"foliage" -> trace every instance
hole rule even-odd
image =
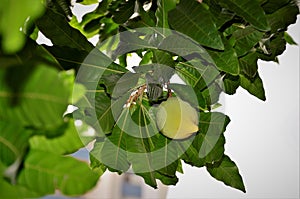
[[[76,2],[84,5],[97,4],[96,10],[86,13],[80,22],[72,13],[71,1],[65,0],[49,0],[43,3],[26,0],[14,4],[6,0],[0,3],[0,172],[0,198],[33,198],[53,193],[57,190],[66,195],[73,196],[83,194],[94,187],[98,179],[105,170],[121,173],[131,171],[144,178],[146,184],[156,188],[158,179],[166,185],[175,185],[178,180],[176,173],[182,171],[181,162],[198,167],[206,167],[211,176],[227,185],[245,192],[245,187],[237,166],[224,152],[225,137],[224,133],[230,120],[228,116],[214,110],[219,104],[219,97],[222,91],[232,96],[240,86],[261,100],[266,99],[262,80],[258,72],[257,60],[277,61],[277,56],[284,52],[286,44],[296,44],[286,31],[288,26],[295,22],[299,10],[294,0],[220,0],[206,0],[202,2],[186,0],[130,0],[126,1],[116,0],[81,0]],[[172,95],[177,96],[191,104],[199,112],[199,131],[190,138],[183,140],[173,140],[161,135],[156,126],[156,106]],[[90,165],[69,156],[92,141],[94,146],[90,154]],[[43,33],[52,42],[51,46],[37,44],[37,32]],[[131,66],[126,62],[133,53],[142,58],[138,66]],[[170,83],[170,79],[174,74],[178,75],[186,84],[178,84]],[[93,46],[87,39],[99,35],[98,46]],[[65,114],[69,104],[79,108],[72,114]],[[87,134],[87,130],[92,127],[96,133]],[[82,126],[75,126],[77,120],[81,120]]]

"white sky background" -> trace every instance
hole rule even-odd
[[[232,96],[226,95],[224,107],[226,114],[231,118],[231,122],[228,127],[225,133],[226,141],[226,152],[238,166],[246,187],[247,193],[245,194],[239,191],[226,186],[222,183],[212,178],[204,168],[196,168],[184,165],[184,174],[179,174],[179,183],[175,186],[170,186],[168,196],[169,199],[182,198],[250,198],[299,198],[299,46],[295,46],[287,45],[287,50],[279,58],[280,65],[272,62],[259,62],[259,70],[266,92],[267,101],[263,102],[250,95],[244,90],[239,88],[236,94]],[[297,24],[291,25],[288,31],[297,43],[300,44],[300,17],[298,16]],[[73,11],[77,16],[95,8],[92,5],[89,10],[82,6],[77,6]],[[47,42],[40,37],[43,42]]]
[[[212,178],[205,169],[194,168],[187,165],[184,166],[185,173],[180,175],[179,183],[175,186],[169,188],[168,198],[219,198],[278,198],[282,199],[289,198],[299,198],[299,46],[295,46],[287,45],[287,49],[279,58],[280,64],[259,61],[259,71],[265,87],[267,100],[263,102],[250,95],[244,90],[239,88],[237,93],[232,96],[225,95],[225,112],[231,118],[231,122],[228,127],[225,133],[226,140],[225,151],[238,166],[246,187],[247,192],[246,194],[226,186],[222,183]],[[298,16],[297,23],[289,27],[288,32],[299,45],[300,43],[300,17]]]

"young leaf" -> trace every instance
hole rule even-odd
[[[290,35],[286,32],[284,32],[284,38],[287,43],[291,45],[298,45]]]
[[[239,171],[236,165],[228,156],[224,155],[219,165],[216,165],[219,163],[213,164],[211,165],[213,166],[207,166],[207,170],[210,174],[211,176],[227,185],[240,190],[243,192],[246,192],[241,175],[240,176]]]
[[[209,11],[202,4],[195,1],[181,0],[174,10],[170,11],[168,18],[170,26],[177,31],[181,32],[187,35],[193,39],[200,44],[214,49],[223,50],[224,46],[215,24],[213,20]]]

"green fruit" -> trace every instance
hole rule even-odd
[[[156,118],[157,125],[161,133],[167,137],[173,139],[183,139],[187,138],[199,130],[198,127],[199,118],[198,117],[198,112],[188,103],[176,97],[171,97],[166,101],[161,103],[158,108]]]

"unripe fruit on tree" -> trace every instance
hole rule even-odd
[[[173,139],[183,139],[187,138],[199,130],[198,127],[199,118],[198,117],[198,112],[188,103],[176,97],[171,97],[166,101],[162,102],[159,106],[157,111],[156,118],[157,125],[161,133],[167,137]]]

